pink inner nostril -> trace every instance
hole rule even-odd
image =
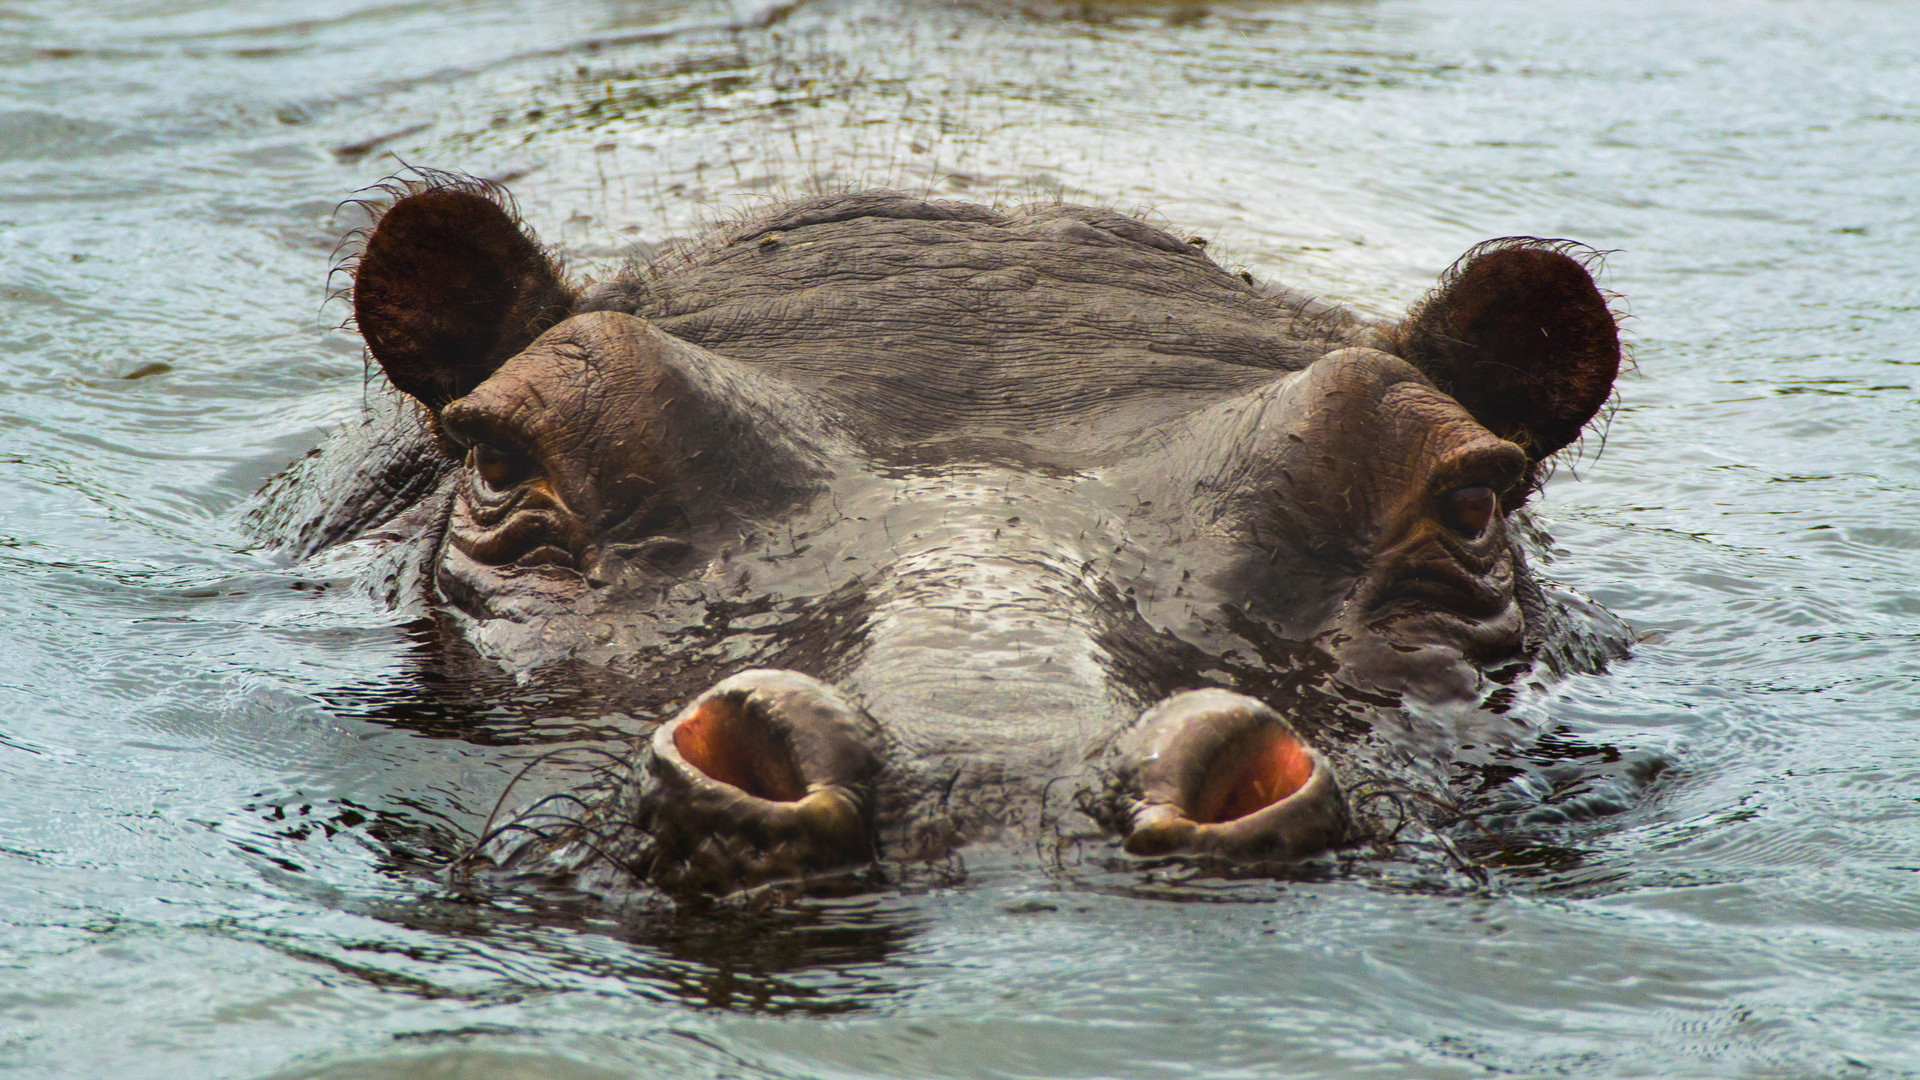
[[[776,740],[767,723],[749,713],[744,704],[727,697],[713,697],[700,704],[692,714],[683,718],[673,730],[674,747],[688,764],[713,779],[768,801],[795,801],[806,795],[806,784],[786,747]]]
[[[1279,727],[1268,723],[1242,736],[1225,747],[1210,767],[1187,815],[1196,823],[1207,824],[1226,822],[1245,817],[1287,797],[1306,785],[1313,772],[1313,759],[1305,746]]]

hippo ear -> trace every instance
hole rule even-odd
[[[355,320],[368,348],[395,386],[435,410],[473,390],[504,362],[569,313],[573,300],[555,263],[516,218],[503,191],[477,182],[449,182],[436,177],[433,184],[400,197],[378,218],[354,271],[352,292]]]
[[[1508,237],[1475,246],[1448,271],[1437,289],[1415,307],[1398,331],[1400,352],[1496,435],[1521,445],[1536,462],[1574,441],[1609,397],[1622,359],[1614,315],[1583,264],[1569,255],[1570,242]]]

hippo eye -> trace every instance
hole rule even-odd
[[[1443,519],[1449,528],[1462,535],[1471,537],[1480,535],[1487,529],[1497,511],[1498,500],[1494,491],[1488,486],[1470,486],[1449,491],[1443,498]]]
[[[475,443],[470,450],[470,460],[476,474],[485,486],[494,491],[505,491],[525,479],[532,472],[532,464],[525,455],[500,449],[485,443]]]

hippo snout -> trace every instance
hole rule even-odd
[[[646,740],[624,808],[602,825],[644,837],[644,858],[627,864],[632,873],[668,891],[719,892],[856,866],[887,856],[882,838],[898,831],[876,818],[876,806],[899,804],[876,798],[877,788],[911,786],[912,763],[890,760],[884,729],[830,686],[797,672],[761,669],[733,675],[696,698]],[[1219,689],[1184,692],[1147,711],[1111,743],[1106,767],[1086,774],[1086,787],[1106,789],[1104,822],[1131,855],[1147,857],[1188,854],[1248,862],[1309,855],[1346,842],[1351,830],[1346,800],[1329,762],[1276,712],[1256,699]]]

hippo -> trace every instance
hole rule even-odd
[[[1265,864],[1340,850],[1378,831],[1353,794],[1379,771],[1377,718],[1408,704],[1478,706],[1550,656],[1573,656],[1578,623],[1529,566],[1525,509],[1552,466],[1609,402],[1623,360],[1615,313],[1589,271],[1593,253],[1567,240],[1500,238],[1472,247],[1401,320],[1378,321],[1220,266],[1204,245],[1124,214],[1057,201],[998,208],[879,190],[833,192],[773,204],[599,280],[570,274],[494,183],[430,172],[383,187],[349,264],[353,322],[398,403],[268,489],[262,528],[306,553],[348,544],[379,551],[393,602],[416,604],[469,649],[526,681],[588,679],[655,723],[609,780],[547,820],[533,807],[484,850],[499,869],[612,872],[644,888],[709,894],[882,863],[936,860],[1074,816],[1121,857]]]

